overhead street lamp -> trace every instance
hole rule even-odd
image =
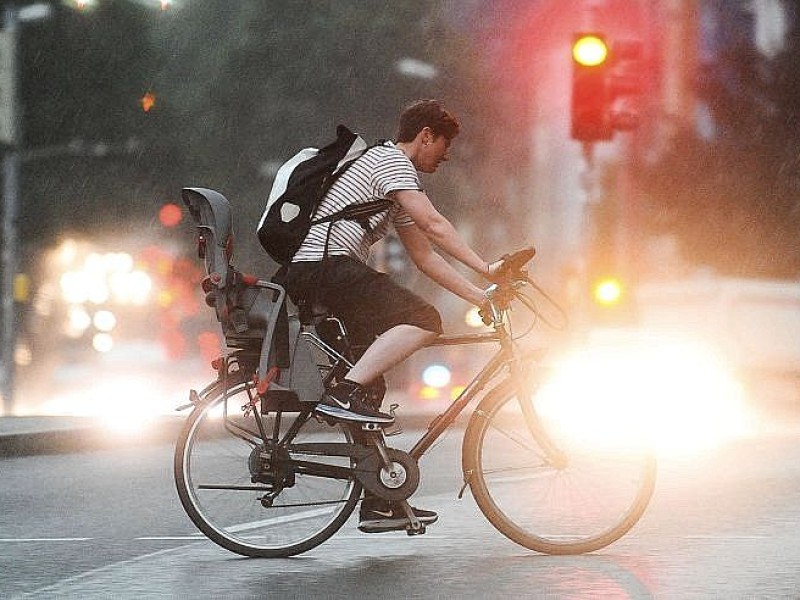
[[[396,71],[401,74],[408,77],[430,80],[434,79],[438,76],[439,72],[435,65],[413,58],[405,57],[396,61],[395,66]]]

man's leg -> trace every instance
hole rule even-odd
[[[391,328],[376,338],[345,377],[351,381],[364,385],[368,384],[376,378],[407,358],[416,351],[435,339],[438,334],[413,325],[401,324]]]
[[[357,421],[388,424],[394,421],[394,417],[371,406],[369,402],[367,386],[433,339],[442,331],[441,317],[432,305],[388,277],[355,260],[348,259],[336,263],[336,268],[329,271],[325,281],[328,286],[321,295],[335,315],[344,321],[349,340],[353,346],[366,349],[343,379],[330,388],[314,411],[335,418]]]

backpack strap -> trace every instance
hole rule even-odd
[[[311,226],[323,223],[341,220],[353,220],[358,222],[365,230],[369,231],[368,219],[374,215],[389,209],[393,201],[386,199],[382,199],[365,203],[350,205],[339,211],[333,214],[311,222]]]

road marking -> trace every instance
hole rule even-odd
[[[329,514],[333,512],[334,508],[324,507],[317,509],[304,511],[291,515],[276,517],[271,517],[267,519],[239,524],[224,528],[229,532],[234,533],[239,533],[270,526],[294,522]]]
[[[86,581],[99,574],[110,572],[121,567],[123,568],[127,565],[131,565],[165,555],[178,551],[182,551],[185,547],[177,547],[162,550],[155,552],[135,557],[131,559],[116,562],[63,579],[53,584],[30,591],[22,594],[17,598],[40,598],[47,594],[51,594],[58,597],[65,597],[71,586]]]
[[[724,535],[696,534],[683,536],[686,539],[697,539],[720,540],[747,540],[770,539],[772,536],[760,535]]]
[[[184,536],[146,536],[134,538],[135,541],[159,541],[163,540],[166,541],[197,540],[202,540],[207,539],[200,533],[195,534]]]
[[[95,539],[88,537],[74,537],[72,538],[0,538],[0,543],[34,542],[62,542],[85,541],[89,541]]]

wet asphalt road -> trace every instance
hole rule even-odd
[[[224,551],[198,534],[181,509],[172,480],[170,443],[68,454],[1,459],[0,518],[0,597],[7,598],[425,598],[800,598],[800,433],[796,427],[776,426],[701,454],[662,459],[655,496],[642,521],[621,541],[593,555],[556,558],[532,553],[506,540],[485,521],[468,493],[459,501],[456,497],[460,484],[458,431],[453,431],[422,461],[423,481],[414,503],[440,512],[440,521],[423,536],[412,537],[397,533],[370,536],[359,533],[352,521],[327,543],[297,558],[274,560],[245,559]],[[396,446],[407,447],[410,438],[404,434]]]

